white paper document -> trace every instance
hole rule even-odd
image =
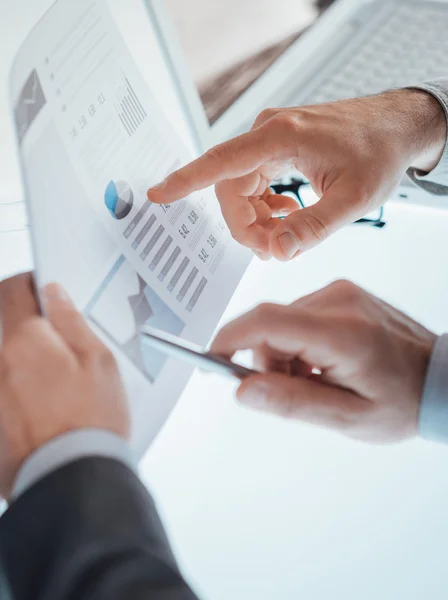
[[[234,243],[222,218],[216,198],[211,190],[198,193],[169,206],[158,206],[147,201],[146,190],[192,158],[151,93],[151,81],[145,83],[125,45],[105,0],[59,0],[38,24],[21,49],[11,74],[11,95],[34,248],[39,287],[52,280],[62,283],[101,337],[114,349],[127,387],[133,420],[133,446],[142,455],[173,408],[193,369],[151,349],[139,335],[140,326],[147,324],[203,345],[207,343],[250,260],[249,253]]]

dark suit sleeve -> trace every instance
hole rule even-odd
[[[45,477],[15,501],[0,520],[0,553],[3,576],[3,586],[9,585],[12,600],[190,600],[197,599],[181,576],[151,497],[134,473],[120,462],[110,459],[93,457],[80,460],[65,466]]]

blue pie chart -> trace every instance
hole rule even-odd
[[[130,214],[134,201],[134,195],[132,190],[128,183],[124,181],[111,181],[108,185],[105,192],[105,203],[107,208],[114,219],[121,220]]]

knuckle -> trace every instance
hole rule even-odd
[[[271,303],[262,303],[255,308],[254,313],[257,321],[261,323],[268,321],[272,316],[278,308],[278,305]]]
[[[117,370],[117,364],[116,359],[112,351],[108,347],[102,346],[96,349],[96,351],[92,354],[92,358],[98,368],[104,371],[108,372],[112,372]]]
[[[257,118],[257,122],[264,122],[270,119],[276,115],[278,114],[278,110],[273,108],[266,108],[259,114]]]
[[[299,405],[295,393],[291,390],[281,390],[279,395],[272,393],[268,394],[267,401],[271,406],[276,406],[277,412],[280,416],[288,420],[297,418],[299,410]]]
[[[65,352],[57,351],[51,354],[51,359],[49,356],[48,364],[51,364],[51,368],[60,373],[65,372],[71,371],[73,367],[73,361],[72,356],[70,352]]]
[[[337,306],[342,313],[342,320],[347,334],[346,338],[349,345],[358,345],[358,335],[360,330],[362,330],[364,343],[363,347],[367,350],[376,345],[378,333],[378,323],[372,317],[369,295],[360,287],[348,280],[343,279],[334,282],[327,287],[330,294],[333,304]]]
[[[182,187],[188,183],[188,181],[185,173],[183,169],[181,169],[174,172],[169,176],[168,180],[171,185]]]
[[[341,279],[331,283],[328,289],[332,292],[341,300],[351,302],[358,302],[362,295],[363,290],[351,281],[346,279]]]
[[[325,240],[328,236],[328,232],[327,228],[321,219],[314,214],[304,214],[302,222],[311,233],[313,237],[317,242],[321,242]]]
[[[217,145],[210,149],[206,153],[206,157],[215,161],[220,162],[225,159],[229,157],[229,151],[228,144],[224,142]]]
[[[359,402],[355,400],[350,406],[350,408],[339,411],[334,415],[334,421],[333,426],[342,433],[353,438],[363,439],[362,428],[360,431],[360,425],[367,422],[372,413],[376,410],[373,405],[369,401],[363,402]]]
[[[352,430],[356,430],[359,424],[359,416],[347,411],[347,413],[341,413],[334,416],[333,419],[332,426],[337,430],[345,435],[349,435]]]
[[[278,113],[271,118],[270,122],[273,128],[283,130],[290,134],[291,130],[295,132],[299,126],[299,121],[295,115],[290,112],[282,112]]]

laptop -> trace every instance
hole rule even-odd
[[[312,104],[367,95],[393,88],[406,86],[448,75],[448,0],[335,0],[307,30],[303,32],[267,70],[214,122],[210,122],[195,84],[190,75],[188,62],[177,39],[172,17],[164,1],[151,3],[168,54],[200,151],[250,128],[257,114],[265,108]],[[446,200],[430,197],[408,181],[397,197],[402,200],[438,206],[446,205]]]

